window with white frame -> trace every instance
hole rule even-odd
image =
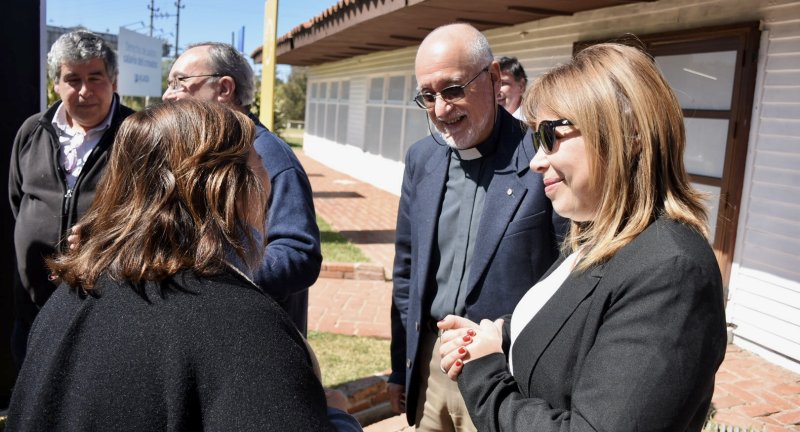
[[[307,110],[307,133],[346,145],[348,122],[348,111],[350,80],[341,81],[332,81],[314,82],[310,84],[310,95]]]
[[[366,106],[364,151],[402,162],[407,149],[415,142],[428,134],[425,111],[418,108],[411,101],[416,93],[416,84],[413,75],[389,75],[369,78]]]

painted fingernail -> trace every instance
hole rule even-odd
[[[462,336],[464,337],[462,338],[464,342],[469,342],[471,340],[471,336],[469,335],[464,335],[466,336]]]
[[[457,367],[461,367],[462,366],[462,362],[460,360],[456,360],[455,362],[455,366]]]
[[[471,329],[468,329],[467,334],[470,336],[475,336],[476,334],[475,330]]]
[[[466,349],[464,347],[460,347],[458,350],[459,355],[460,354],[464,354],[466,353]]]

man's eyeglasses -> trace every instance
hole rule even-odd
[[[543,120],[539,122],[538,129],[533,134],[533,142],[534,150],[538,151],[541,147],[546,155],[552,152],[557,139],[555,135],[555,130],[557,127],[574,125],[573,123],[566,119],[560,119],[558,120]]]
[[[482,73],[488,71],[489,66],[486,66],[471,79],[466,83],[462,85],[454,85],[446,88],[437,93],[432,93],[428,92],[424,93],[420,93],[413,99],[420,108],[429,110],[435,107],[437,96],[447,103],[453,103],[465,97],[465,88],[473,82]]]
[[[224,75],[217,73],[212,74],[204,74],[198,75],[177,77],[173,79],[168,81],[168,90],[175,92],[180,91],[184,89],[183,85],[184,81],[191,78],[202,77],[220,77]]]

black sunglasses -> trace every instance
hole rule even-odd
[[[535,151],[538,151],[541,147],[545,153],[549,154],[552,152],[557,139],[555,135],[555,128],[562,126],[569,126],[574,124],[566,119],[560,119],[558,120],[543,120],[539,122],[538,129],[533,134],[533,146]]]
[[[435,107],[436,99],[437,96],[441,97],[446,103],[453,103],[465,97],[465,88],[469,85],[483,73],[488,71],[489,66],[486,66],[471,79],[466,83],[462,85],[454,85],[446,88],[437,93],[432,93],[428,92],[424,93],[420,93],[413,99],[420,108],[428,110]]]

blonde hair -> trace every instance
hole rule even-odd
[[[259,215],[264,221],[270,184],[263,184],[247,164],[255,132],[253,122],[245,115],[217,103],[187,99],[154,106],[132,115],[123,122],[116,137],[106,172],[93,203],[85,217],[81,219],[81,245],[48,262],[53,272],[72,287],[91,290],[99,276],[105,272],[115,279],[128,281],[136,286],[147,281],[161,281],[187,268],[204,277],[222,272],[229,247],[251,268],[260,262],[264,249],[246,225],[248,208],[264,209]]]
[[[535,114],[542,109],[569,120],[581,131],[589,158],[592,176],[596,179],[601,196],[595,217],[589,222],[572,222],[568,236],[563,245],[566,253],[581,248],[581,260],[577,268],[581,270],[605,261],[630,242],[657,218],[662,216],[684,223],[707,236],[707,216],[702,194],[692,188],[684,166],[685,132],[681,108],[669,85],[650,56],[636,48],[614,43],[593,45],[578,53],[569,63],[559,66],[538,78],[526,94],[524,105],[525,114],[532,126],[536,123]]]

